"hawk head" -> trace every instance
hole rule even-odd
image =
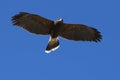
[[[55,26],[56,25],[58,25],[63,24],[63,20],[64,19],[60,18],[54,21]]]

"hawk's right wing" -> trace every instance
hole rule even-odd
[[[20,13],[15,15],[15,16],[12,17],[12,21],[13,25],[16,25],[21,27],[27,30],[32,33],[39,34],[43,34],[44,35],[49,34],[50,28],[54,26],[54,22],[53,21],[42,17],[37,15],[24,12],[20,12]]]

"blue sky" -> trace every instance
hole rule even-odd
[[[0,3],[0,10],[1,10],[0,14],[1,16],[0,21],[1,25],[0,34],[1,38],[0,39],[0,80],[120,80],[120,35],[119,31],[120,27],[120,9],[119,0],[64,0],[11,0],[1,0]],[[88,25],[98,29],[102,34],[103,35],[103,39],[100,43],[88,42],[77,42],[66,40],[60,38],[60,48],[50,54],[45,54],[45,49],[48,42],[49,36],[44,36],[36,35],[29,33],[26,31],[20,28],[16,27],[11,24],[11,16],[12,16],[22,11],[37,14],[45,17],[52,20],[55,20],[60,17],[64,19],[64,22],[69,23],[80,23]]]

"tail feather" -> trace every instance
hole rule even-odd
[[[59,48],[59,42],[58,38],[54,38],[50,37],[50,39],[46,48],[46,51],[44,52],[49,53],[52,51],[57,50],[55,49]]]

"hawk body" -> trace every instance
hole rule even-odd
[[[24,12],[20,12],[20,13],[15,15],[15,16],[12,17],[12,21],[13,25],[16,25],[21,27],[32,33],[44,35],[50,35],[50,39],[46,48],[46,52],[48,53],[58,48],[59,46],[58,36],[60,36],[69,40],[80,41],[92,41],[97,42],[101,40],[102,38],[102,37],[99,31],[96,29],[92,27],[86,26],[88,25],[78,24],[68,24],[63,22],[63,19],[59,19],[55,21],[50,20],[38,15],[34,14],[32,14]]]

